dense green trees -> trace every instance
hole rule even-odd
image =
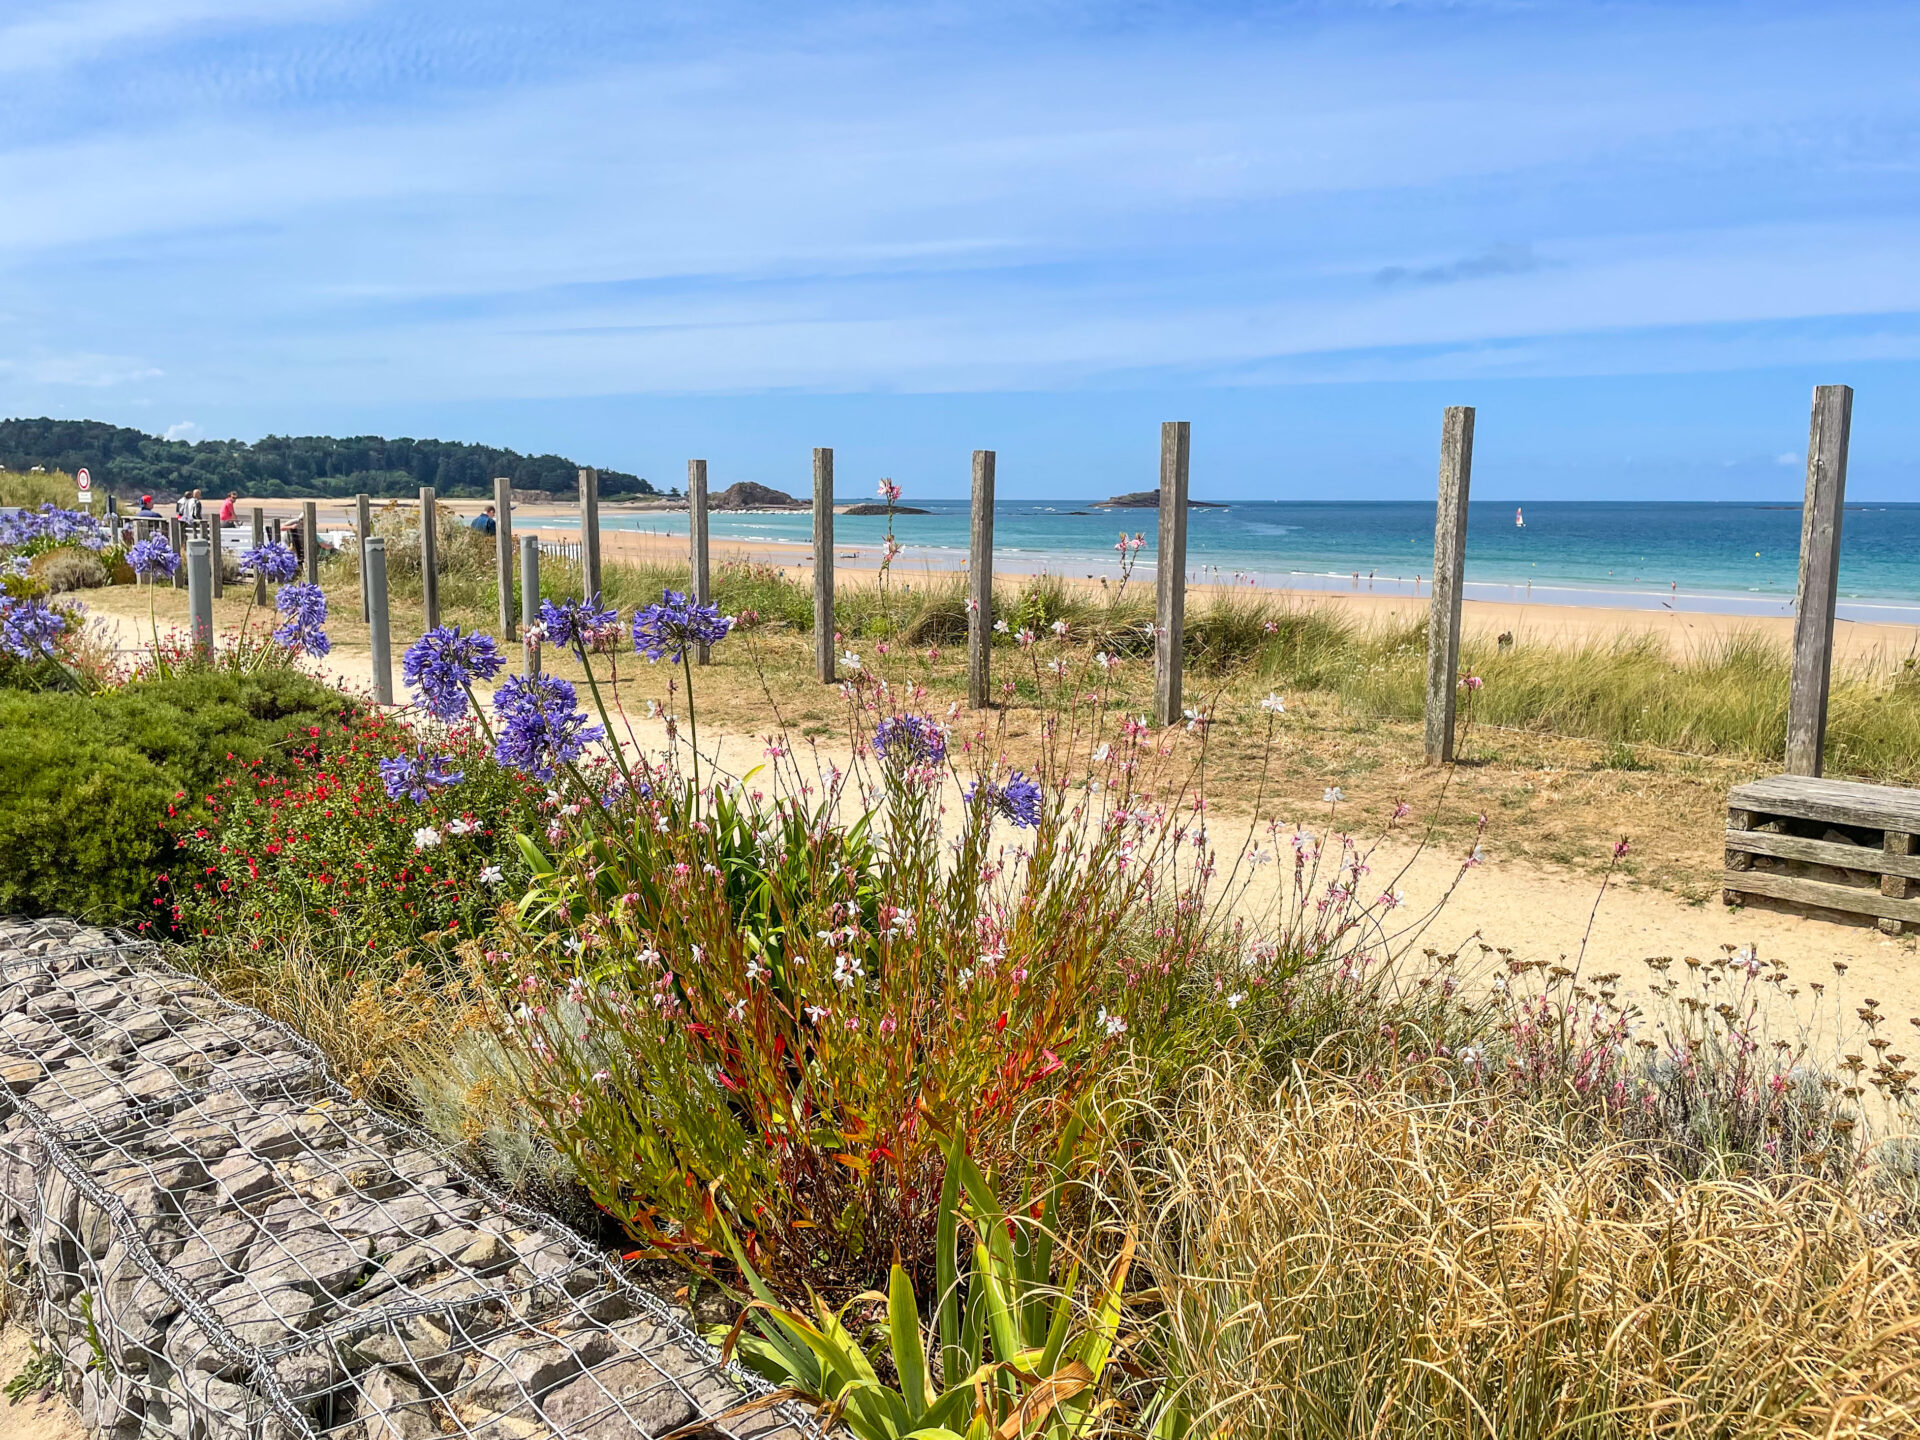
[[[232,490],[257,497],[411,495],[422,485],[433,485],[444,496],[490,496],[495,476],[509,476],[517,488],[569,493],[577,487],[578,462],[556,455],[525,456],[510,450],[468,443],[369,436],[347,438],[268,436],[253,444],[233,440],[173,441],[103,422],[41,418],[0,420],[0,470],[89,468],[96,486],[125,496],[147,493],[168,497],[195,487],[216,495]],[[644,478],[603,469],[599,473],[601,494],[610,497],[656,493]]]

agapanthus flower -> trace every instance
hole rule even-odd
[[[726,637],[734,623],[733,617],[722,616],[716,604],[701,605],[683,593],[665,590],[662,602],[636,612],[631,626],[636,650],[655,662],[664,659],[679,663],[689,649],[699,646],[712,646]]]
[[[1042,791],[1038,783],[1016,770],[1003,782],[982,779],[967,791],[965,799],[971,804],[983,804],[1021,828],[1034,828],[1039,822],[1043,801]]]
[[[276,610],[287,618],[273,632],[273,638],[279,643],[304,654],[324,657],[332,648],[323,628],[327,619],[327,600],[319,585],[301,583],[282,586],[276,595]]]
[[[15,599],[0,596],[0,648],[23,660],[55,655],[55,639],[67,629],[67,619],[38,599]]]
[[[468,711],[468,685],[474,680],[486,680],[499,673],[506,663],[492,638],[481,633],[463,634],[458,625],[443,625],[427,632],[404,652],[402,667],[403,682],[417,693],[423,705],[435,717],[450,724],[464,718]]]
[[[597,633],[617,622],[618,610],[614,608],[602,608],[600,594],[596,591],[590,598],[579,601],[543,601],[539,614],[539,624],[545,640],[562,646],[584,648],[592,644]]]
[[[454,758],[450,755],[432,755],[423,748],[414,756],[403,755],[381,760],[378,764],[389,800],[398,800],[404,795],[418,803],[424,803],[433,791],[459,784],[464,778],[464,772],[453,768]]]
[[[875,753],[883,759],[901,765],[938,765],[945,759],[946,739],[942,728],[932,720],[918,715],[902,715],[884,719],[876,726],[872,744]]]
[[[243,551],[240,556],[240,566],[243,572],[258,575],[275,584],[283,584],[294,579],[300,568],[300,561],[290,544],[268,541],[257,547]]]
[[[61,508],[47,501],[38,511],[22,509],[0,520],[0,548],[17,548],[40,544],[50,547],[73,545],[96,551],[106,547],[109,537],[101,522],[88,512]]]
[[[588,724],[586,715],[578,709],[575,688],[565,680],[549,675],[511,678],[497,690],[493,701],[498,724],[497,761],[512,768],[522,770],[544,781],[551,781],[557,768],[578,758],[589,744],[603,738],[603,728]]]
[[[172,549],[163,533],[155,532],[146,539],[135,543],[127,552],[128,563],[137,575],[149,578],[162,577],[170,579],[176,574],[181,557]]]

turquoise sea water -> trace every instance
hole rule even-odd
[[[1470,505],[1467,570],[1469,598],[1756,614],[1790,614],[1797,582],[1800,506],[1791,504],[1592,502],[1487,503]],[[1434,506],[1410,502],[1251,502],[1189,512],[1189,578],[1302,588],[1425,594],[1432,561]],[[995,519],[996,566],[1002,570],[1114,575],[1118,564],[1113,547],[1121,529],[1145,533],[1136,577],[1151,579],[1158,516],[1151,510],[1094,510],[1086,501],[1021,501],[999,505]],[[1843,520],[1840,614],[1853,619],[1920,622],[1920,504],[1849,504]],[[893,533],[905,549],[897,567],[951,569],[964,564],[968,523],[966,502],[925,501],[932,514],[895,516]],[[808,513],[713,514],[715,545],[811,541]],[[836,516],[836,553],[872,562],[887,530],[885,517]],[[606,527],[685,535],[685,514],[603,517]]]

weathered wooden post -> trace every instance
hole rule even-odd
[[[993,582],[993,562],[992,558],[996,451],[975,450],[972,457],[972,487],[969,568],[968,663],[969,705],[976,709],[985,708],[990,702]]]
[[[1786,773],[1816,777],[1821,775],[1830,686],[1832,645],[1853,392],[1849,386],[1816,386],[1812,404],[1785,756]]]
[[[317,501],[304,501],[302,509],[303,557],[304,579],[307,584],[317,584],[319,576],[319,540],[317,526]]]
[[[496,477],[494,483],[496,518],[496,548],[499,626],[503,643],[515,639],[516,618],[514,600],[513,567],[515,559],[511,527],[511,477]]]
[[[168,519],[169,535],[169,547],[176,556],[182,557],[182,563],[176,566],[172,581],[173,588],[185,588],[187,581],[187,571],[184,562],[186,539],[186,527],[184,519],[178,516]]]
[[[1187,516],[1189,479],[1190,422],[1163,422],[1156,555],[1155,705],[1157,723],[1170,726],[1181,718]]]
[[[435,488],[423,485],[419,490],[422,583],[425,623],[427,630],[438,628],[440,621],[437,563],[437,511]]]
[[[252,549],[257,552],[267,543],[267,527],[264,506],[251,506],[251,529]],[[268,599],[266,574],[256,563],[254,581],[254,604],[265,605]]]
[[[381,537],[368,537],[365,548],[365,564],[370,615],[369,624],[372,680],[375,702],[391,706],[394,697],[391,657],[390,611],[387,578],[386,540]]]
[[[692,599],[699,605],[711,604],[711,593],[707,462],[703,459],[688,460],[688,481],[690,558]],[[704,666],[710,663],[710,647],[700,645],[695,647],[695,663]]]
[[[1425,750],[1428,765],[1453,761],[1464,566],[1475,412],[1475,408],[1455,406],[1444,410],[1435,531],[1435,549],[1429,619],[1427,691],[1425,705]]]
[[[583,599],[598,596],[602,582],[597,469],[585,468],[579,470],[582,586]]]
[[[211,593],[214,600],[224,596],[224,522],[216,509],[208,518],[211,564]]]
[[[191,641],[194,652],[203,659],[211,659],[213,648],[213,612],[208,540],[196,537],[187,542],[185,570],[188,576],[189,606],[191,621]]]
[[[834,578],[833,452],[831,448],[814,448],[813,455],[814,622],[817,677],[821,683],[833,683],[836,677],[835,631],[833,610]]]
[[[371,511],[369,494],[361,493],[356,496],[355,507],[355,522],[356,542],[359,554],[360,593],[363,622],[371,623],[370,593],[367,575],[366,545],[371,533]]]
[[[525,675],[530,678],[540,674],[540,641],[535,633],[540,607],[539,544],[537,535],[530,534],[520,537],[520,556],[522,620],[525,633],[523,647],[523,666]]]

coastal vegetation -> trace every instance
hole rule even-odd
[[[0,614],[13,723],[47,738],[95,732],[179,780],[148,853],[66,861],[139,895],[143,924],[216,985],[303,1030],[361,1092],[422,1122],[516,1190],[594,1226],[597,1240],[721,1305],[714,1339],[866,1440],[919,1436],[1896,1437],[1920,1423],[1920,1150],[1910,1132],[1916,1035],[1868,1001],[1853,1032],[1817,1043],[1788,1026],[1787,972],[1750,951],[1651,962],[1644,1000],[1631,999],[1612,955],[1551,964],[1486,945],[1455,954],[1426,949],[1392,856],[1440,845],[1465,876],[1489,824],[1446,788],[1384,795],[1371,823],[1346,798],[1368,775],[1330,772],[1317,805],[1279,794],[1266,777],[1316,745],[1322,715],[1393,725],[1415,638],[1239,598],[1196,608],[1191,716],[1165,732],[1137,718],[1147,655],[1145,596],[1036,581],[1000,595],[1002,706],[982,716],[953,705],[965,600],[950,582],[887,578],[843,592],[840,687],[808,685],[810,596],[769,566],[723,567],[711,606],[686,598],[673,571],[610,566],[605,594],[582,600],[566,567],[549,566],[538,679],[489,633],[491,547],[450,532],[440,627],[404,637],[405,707],[378,714],[300,675],[353,632],[351,556],[309,588],[282,546],[250,552],[246,565],[279,586],[271,618],[237,607],[211,662],[154,642],[133,656],[86,655],[84,618],[18,576]],[[1674,728],[1714,674],[1762,685],[1767,657],[1575,653],[1563,675],[1522,647],[1467,657],[1466,753],[1486,744],[1484,724],[1613,726],[1609,744],[1763,744],[1760,728]],[[14,902],[121,918],[74,889]],[[1602,673],[1572,704],[1546,688],[1585,665]],[[163,579],[173,557],[153,541],[127,563]],[[1633,858],[1617,839],[1599,855],[1605,885]],[[1856,682],[1905,705],[1900,676]],[[415,597],[420,576],[397,563],[395,593]],[[717,731],[749,758],[717,764]]]

